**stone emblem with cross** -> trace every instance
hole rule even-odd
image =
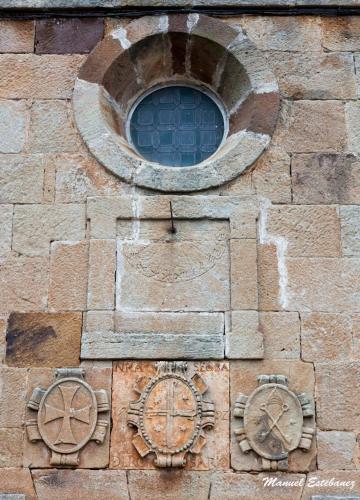
[[[157,456],[153,464],[159,467],[183,467],[186,463],[185,457],[188,452],[196,454],[200,452],[206,441],[204,429],[214,426],[214,403],[203,400],[202,396],[207,390],[207,386],[201,377],[196,373],[191,379],[186,376],[187,362],[158,362],[157,367],[158,371],[156,376],[150,379],[146,377],[139,380],[134,390],[141,395],[138,400],[130,403],[128,411],[128,424],[137,428],[138,433],[134,436],[133,443],[139,454],[143,457],[152,452]]]
[[[47,390],[40,388],[35,388],[27,405],[29,409],[37,411],[37,419],[29,420],[25,423],[29,440],[33,442],[42,440],[51,449],[52,453],[50,464],[57,466],[61,465],[74,466],[79,465],[79,452],[91,439],[100,444],[104,441],[108,425],[107,420],[98,420],[98,413],[107,412],[110,408],[106,391],[102,390],[93,391],[90,385],[84,381],[84,369],[57,369],[56,374],[56,380]]]

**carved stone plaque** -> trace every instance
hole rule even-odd
[[[37,411],[37,419],[29,420],[25,423],[29,440],[33,442],[42,440],[52,452],[50,465],[62,465],[75,466],[79,464],[79,452],[90,440],[94,440],[97,444],[103,443],[106,435],[108,422],[97,418],[99,413],[109,411],[110,407],[107,394],[105,390],[94,391],[84,380],[84,369],[57,369],[56,374],[56,380],[47,390],[40,388],[35,388],[27,406],[31,410]]]
[[[262,469],[267,470],[288,470],[288,454],[297,448],[308,450],[311,445],[314,433],[314,429],[303,422],[305,418],[313,416],[313,405],[309,398],[304,394],[297,395],[287,388],[288,381],[286,377],[281,375],[260,375],[258,379],[259,386],[249,397],[242,395],[238,397],[235,406],[234,415],[242,419],[243,426],[235,431],[240,448],[245,454],[252,450],[262,458]]]
[[[133,443],[141,458],[152,452],[157,456],[153,463],[158,467],[183,467],[186,463],[185,457],[188,452],[198,454],[207,441],[203,430],[214,426],[214,403],[203,400],[202,396],[207,390],[207,386],[201,377],[196,372],[191,379],[186,377],[187,364],[183,362],[158,362],[158,374],[150,379],[145,377],[140,380],[135,389],[141,396],[138,400],[130,403],[128,411],[128,421],[129,425],[136,427],[138,432],[133,439]]]

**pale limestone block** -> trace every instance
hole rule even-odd
[[[226,357],[232,359],[261,359],[264,355],[263,335],[259,328],[259,315],[257,311],[233,311],[231,315],[231,330],[226,335]]]
[[[304,312],[314,311],[333,312],[360,312],[360,306],[358,298],[360,291],[360,260],[357,258],[320,258],[288,258],[286,262],[287,267],[288,279],[286,290],[287,302],[288,310]]]
[[[26,496],[22,494],[3,493],[0,493],[0,500],[26,500]]]
[[[47,100],[43,101],[35,101],[31,110],[31,121],[29,143],[29,148],[31,152],[36,153],[77,152],[82,147],[73,123],[71,107],[67,101],[57,100]]]
[[[359,429],[360,423],[360,417],[357,404],[360,394],[360,363],[355,361],[344,361],[336,363],[332,362],[316,364],[317,409],[317,424],[322,429],[329,429],[345,431],[351,431],[355,429]]]
[[[332,51],[353,51],[360,50],[360,19],[356,16],[341,16],[339,17],[325,16],[320,19],[322,34],[322,44],[325,49]]]
[[[50,242],[55,240],[80,240],[84,238],[85,234],[85,209],[84,205],[76,204],[51,204],[47,205],[19,205],[15,207],[13,229],[13,249],[21,254],[32,255],[48,255]]]
[[[50,273],[49,296],[48,306],[51,311],[68,310],[81,310],[86,309],[86,304],[88,273],[88,243],[85,241],[75,242],[55,242],[51,244]]]
[[[2,20],[0,24],[0,53],[17,53],[34,52],[35,21],[20,20]]]
[[[352,317],[352,325],[353,347],[353,355],[355,359],[360,360],[360,314],[353,314]]]
[[[23,155],[0,155],[0,203],[35,203],[43,201],[43,186],[44,180],[45,158],[40,155],[33,155],[29,156]]]
[[[98,310],[114,309],[115,303],[115,283],[116,261],[116,240],[90,240],[89,249],[89,277],[87,303],[88,309],[100,309]]]
[[[6,101],[2,100],[0,103],[0,153],[20,153],[24,149],[26,140],[29,116],[28,106],[26,102],[22,101]]]
[[[271,244],[267,244],[263,245],[257,245],[258,255],[258,282],[259,304],[259,309],[262,311],[277,311],[281,309],[279,298],[280,294],[280,279],[278,269],[278,259],[276,246]]]
[[[0,313],[13,311],[24,312],[36,310],[44,310],[47,304],[48,284],[48,273],[49,263],[47,257],[40,257],[8,256],[10,257],[0,259],[0,285],[2,292],[0,295]]]
[[[352,256],[360,256],[360,206],[344,206],[340,208],[341,232],[342,251],[343,255]]]
[[[339,471],[328,470],[330,471],[315,471],[308,475],[305,487],[303,493],[302,500],[358,500],[360,497],[360,475],[359,471],[337,470]]]
[[[258,303],[257,261],[257,246],[255,238],[245,240],[231,240],[230,244],[231,260],[231,305],[232,309],[257,309]]]
[[[317,435],[318,461],[319,470],[344,469],[355,469],[356,467],[354,460],[357,445],[356,438],[356,434],[352,432],[334,431],[324,431],[318,430]]]
[[[352,101],[346,103],[345,107],[346,113],[346,122],[348,139],[347,146],[347,150],[352,153],[359,153],[360,151],[360,101]]]
[[[2,257],[9,253],[11,249],[12,229],[13,205],[0,205],[0,256]]]
[[[107,239],[111,239],[116,237],[116,222],[118,218],[130,218],[135,215],[132,200],[128,197],[110,197],[91,197],[87,199],[87,218],[90,219],[90,229],[92,238]]]
[[[6,428],[4,429],[0,428],[0,467],[22,467],[22,450],[23,428],[13,428]]]
[[[89,332],[94,332],[104,330],[102,331],[107,331],[114,332],[114,311],[89,311],[84,314],[83,330]]]
[[[314,257],[318,256],[327,257],[336,257],[340,255],[340,223],[336,207],[318,206],[302,206],[280,205],[278,206],[271,206],[268,211],[268,219],[267,230],[272,236],[284,238],[287,242],[286,255],[290,257]]]
[[[14,368],[0,367],[0,404],[1,408],[0,417],[0,428],[20,428],[23,423],[24,413],[25,409],[26,393],[27,373],[26,369],[18,368]]]
[[[19,55],[9,54],[2,54],[0,57],[0,65],[2,69],[2,76],[0,84],[0,97],[11,99],[31,98],[40,99],[66,99],[71,98],[75,79],[77,75],[78,71],[86,56],[80,55],[47,55],[23,54]]]
[[[63,470],[65,469],[45,470],[40,469],[31,471],[39,500],[46,500],[52,498],[63,498],[83,500],[88,500],[96,495],[96,498],[116,500],[129,500],[127,483],[125,471],[95,470]]]
[[[274,147],[265,152],[256,162],[251,173],[253,186],[257,195],[269,199],[274,203],[286,203],[291,201],[291,187],[290,164],[290,156],[280,148]]]
[[[260,312],[259,316],[260,320],[259,330],[263,334],[264,340],[264,357],[267,359],[300,359],[300,321],[298,313],[288,312]]]
[[[36,500],[37,496],[35,492],[31,475],[29,469],[19,468],[5,468],[1,470],[0,479],[0,491],[15,495],[22,496],[26,498],[26,500]],[[14,500],[19,500],[15,498]]]

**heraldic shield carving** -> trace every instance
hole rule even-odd
[[[307,451],[310,449],[315,430],[311,425],[314,413],[312,400],[304,393],[298,395],[288,389],[288,382],[287,377],[280,375],[259,375],[258,380],[259,387],[249,396],[240,395],[235,403],[234,416],[242,419],[242,426],[235,431],[241,452],[247,453],[252,450],[262,458],[262,470],[288,470],[288,454],[297,448]],[[305,421],[310,419],[310,424]]]
[[[98,414],[109,411],[110,407],[106,390],[95,391],[84,380],[85,371],[81,369],[57,369],[56,374],[56,380],[47,390],[40,388],[35,388],[30,399],[27,404],[28,408],[37,412],[37,419],[29,420],[25,422],[28,437],[31,442],[43,441],[52,452],[50,464],[56,466],[77,466],[79,462],[79,452],[90,440],[94,440],[97,444],[103,443],[106,436],[108,421],[98,419]]]
[[[139,399],[130,403],[128,413],[128,424],[137,428],[137,433],[133,439],[133,443],[141,458],[153,452],[156,456],[154,463],[157,467],[183,467],[186,463],[185,455],[189,452],[198,455],[206,442],[204,429],[214,427],[214,403],[203,400],[203,394],[207,391],[207,387],[203,379],[196,373],[190,378],[186,377],[187,362],[158,362],[157,367],[157,374],[152,378],[144,377],[138,381],[135,389],[140,395]]]

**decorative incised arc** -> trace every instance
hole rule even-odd
[[[50,464],[75,466],[79,464],[79,452],[91,439],[100,444],[104,442],[108,424],[107,420],[98,420],[98,413],[107,412],[110,408],[106,391],[102,390],[95,391],[84,380],[84,369],[57,369],[56,374],[56,380],[47,390],[40,388],[35,388],[27,406],[31,410],[37,411],[37,419],[29,420],[25,423],[29,440],[33,442],[42,440],[52,452]]]
[[[157,365],[158,371],[156,376],[150,379],[146,377],[140,380],[135,389],[141,396],[138,400],[130,403],[128,413],[128,424],[137,428],[137,433],[132,442],[142,458],[151,453],[155,453],[156,457],[154,464],[158,467],[183,467],[186,463],[185,457],[188,452],[198,454],[207,441],[203,430],[214,426],[214,403],[203,400],[202,396],[207,390],[206,384],[198,374],[193,375],[190,380],[186,375],[187,362],[159,362]]]
[[[288,389],[288,381],[286,377],[281,375],[260,375],[258,379],[259,387],[248,397],[240,394],[235,404],[234,416],[242,419],[242,426],[235,431],[240,448],[245,454],[252,450],[262,458],[262,469],[267,470],[288,470],[288,454],[298,447],[306,451],[310,449],[315,429],[303,421],[310,418],[314,415],[312,402],[306,394],[297,395]]]

